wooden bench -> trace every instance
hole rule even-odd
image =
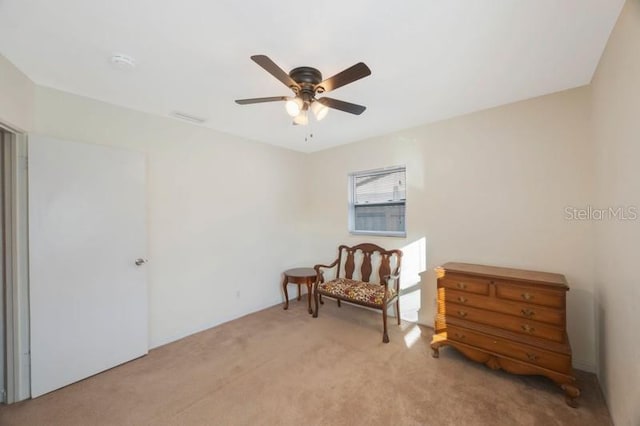
[[[316,273],[316,281],[314,285],[314,299],[315,309],[312,317],[317,319],[322,296],[336,299],[339,307],[341,301],[381,310],[383,319],[383,342],[388,344],[389,340],[387,329],[387,311],[389,306],[395,303],[395,313],[398,325],[400,324],[399,288],[402,251],[398,250],[386,250],[374,244],[364,243],[351,247],[341,244],[338,249],[338,258],[329,265],[318,264],[314,266]],[[323,269],[335,269],[335,278],[322,282]]]

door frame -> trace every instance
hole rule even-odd
[[[0,400],[8,404],[30,398],[30,373],[29,308],[28,253],[28,183],[27,179],[28,155],[27,134],[0,122],[0,127],[10,135],[10,140],[1,147],[3,151],[3,196],[4,224],[3,242],[6,249],[4,254],[5,258],[4,303],[0,309],[5,325],[5,345],[4,349],[6,390],[0,396]]]

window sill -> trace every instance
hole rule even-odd
[[[355,235],[365,235],[372,236],[389,237],[393,237],[406,238],[406,232],[396,232],[374,231],[362,231],[352,230],[351,229],[350,234]]]

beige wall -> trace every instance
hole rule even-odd
[[[640,281],[637,267],[640,239],[640,221],[607,220],[597,223],[596,257],[597,277],[595,289],[599,347],[600,379],[615,425],[640,425]],[[607,46],[592,84],[596,166],[598,181],[598,207],[640,206],[640,0],[628,0]]]
[[[367,240],[376,242],[385,247],[401,247],[406,251],[404,286],[421,283],[422,295],[413,292],[402,300],[403,311],[410,319],[419,306],[417,318],[421,323],[432,325],[435,312],[435,286],[434,267],[448,261],[461,261],[551,271],[566,274],[572,290],[568,294],[568,328],[577,367],[594,371],[596,362],[593,308],[593,223],[565,220],[565,206],[586,206],[592,197],[593,182],[589,119],[589,88],[581,88],[489,110],[324,151],[311,155],[308,168],[310,201],[307,222],[314,253],[319,260],[333,260],[337,243],[354,243]],[[407,238],[374,238],[349,235],[347,228],[347,173],[406,164],[408,189],[407,210]]]
[[[21,131],[29,131],[32,127],[34,102],[34,84],[19,70],[3,56],[0,54],[0,124],[4,124]]]
[[[300,237],[300,220],[303,214],[299,204],[291,201],[303,197],[302,164],[304,154],[244,140],[201,127],[185,124],[173,119],[153,116],[39,86],[36,90],[35,132],[60,139],[117,146],[147,152],[148,180],[150,342],[153,347],[234,318],[281,302],[280,282],[282,270],[297,264],[304,251],[305,238]]]

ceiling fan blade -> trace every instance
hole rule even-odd
[[[234,101],[238,104],[242,105],[260,103],[268,102],[281,101],[285,101],[289,98],[285,96],[278,96],[274,97],[268,97],[258,98],[242,99]]]
[[[325,80],[319,83],[316,87],[322,87],[326,93],[365,77],[371,74],[371,71],[365,63],[360,62]]]
[[[288,87],[290,88],[295,87],[299,88],[299,85],[283,70],[268,57],[265,55],[255,55],[250,57],[251,59],[272,75]]]
[[[359,115],[366,110],[365,106],[355,104],[327,97],[321,98],[316,100],[326,106],[331,108],[336,109],[353,114]]]

